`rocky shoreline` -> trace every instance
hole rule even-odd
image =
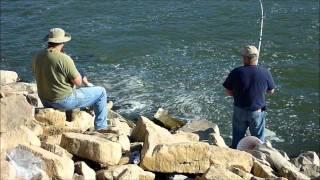
[[[171,116],[167,110],[160,108],[154,116],[155,121],[141,115],[137,122],[133,122],[112,111],[112,104],[108,104],[109,111],[108,122],[115,130],[111,133],[99,133],[93,130],[93,123],[94,117],[88,112],[79,110],[72,112],[71,118],[67,120],[66,113],[55,109],[43,108],[37,94],[36,84],[22,82],[18,82],[18,76],[16,72],[0,70],[1,83],[0,98],[1,112],[1,179],[59,179],[90,180],[94,179],[103,180],[139,180],[168,179],[172,180],[201,179],[247,179],[320,179],[320,164],[318,155],[314,152],[310,151],[303,153],[297,157],[290,159],[285,153],[273,148],[270,143],[260,144],[249,150],[245,151],[230,149],[225,143],[216,124],[203,120],[196,120],[188,123]]]

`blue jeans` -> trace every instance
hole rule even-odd
[[[247,129],[249,126],[250,133],[251,135],[256,137],[260,139],[263,143],[264,142],[264,138],[265,120],[265,112],[263,111],[249,111],[245,109],[234,106],[233,120],[232,123],[232,136],[233,134],[231,148],[232,148],[236,149],[239,142],[245,135]]]
[[[93,107],[95,114],[95,118],[94,125],[96,130],[107,128],[107,95],[105,90],[103,87],[95,86],[93,87],[85,87],[77,89],[74,90],[71,95],[60,100],[53,101],[53,102],[45,100],[41,100],[44,106],[45,107],[66,110],[66,111],[78,108],[82,108],[90,106],[94,106]]]

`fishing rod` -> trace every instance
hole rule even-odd
[[[257,64],[259,59],[260,53],[261,43],[262,41],[263,27],[264,14],[262,0],[259,0],[260,4],[261,13],[261,17],[260,30],[259,40],[258,49],[259,54],[258,55],[257,60]]]

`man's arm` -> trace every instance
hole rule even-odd
[[[83,85],[82,84],[82,78],[80,74],[77,76],[75,76],[77,77],[71,80],[71,81],[74,85],[79,86]]]

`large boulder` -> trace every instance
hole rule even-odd
[[[83,178],[83,180],[94,180],[96,179],[96,175],[95,171],[88,166],[85,162],[81,161],[75,163],[75,173],[76,173],[82,176]]]
[[[1,86],[1,92],[2,96],[7,97],[7,96],[16,95],[24,95],[33,94],[37,93],[37,88],[36,84],[32,83],[19,82],[15,83],[14,83]]]
[[[256,177],[267,178],[276,178],[277,176],[275,175],[276,173],[272,168],[268,166],[263,164],[256,160],[254,160],[253,166],[251,171],[253,175],[258,176]]]
[[[164,108],[159,108],[154,116],[154,118],[161,122],[165,127],[171,130],[175,130],[185,125],[186,123],[186,121],[179,119],[174,117],[169,114],[168,110],[162,109]]]
[[[18,74],[15,72],[14,71],[0,70],[0,85],[3,85],[15,82],[19,81],[18,80]]]
[[[29,124],[34,118],[34,107],[29,104],[26,99],[25,96],[21,95],[15,95],[13,96],[5,97],[0,99],[1,122],[0,131],[2,133],[20,126]]]
[[[52,144],[44,142],[41,142],[41,148],[42,148],[55,154],[61,157],[66,157],[72,159],[73,155],[68,152],[68,151],[56,144]]]
[[[121,145],[118,143],[110,141],[100,137],[89,135],[77,133],[66,133],[62,135],[62,136],[60,145],[71,153],[80,157],[84,158],[89,159],[96,162],[109,165],[114,165],[118,164],[121,158],[122,153],[121,149]]]
[[[121,134],[122,135],[110,133],[109,133],[89,132],[86,134],[91,135],[92,135],[103,138],[110,141],[118,143],[121,145],[122,151],[124,153],[130,151],[130,145],[131,147],[130,141],[127,135]]]
[[[39,146],[41,145],[40,140],[31,130],[24,126],[20,126],[22,127],[15,128],[11,130],[1,134],[0,139],[1,144],[0,149],[1,149],[0,152],[4,152],[8,150],[9,149],[13,148],[20,144],[27,145],[32,145]]]
[[[265,155],[265,160],[270,164],[271,168],[275,170],[279,176],[284,177],[290,180],[293,179],[310,179],[310,178],[298,171],[300,170],[298,169],[284,157],[282,155],[279,151],[274,148],[269,144],[267,143],[263,143],[265,144],[258,144],[253,150],[247,151],[249,152],[254,156],[258,159],[262,157],[261,155],[257,156],[254,155],[261,154],[261,153]]]
[[[200,141],[208,141],[209,137],[209,135],[212,133],[216,133],[214,134],[220,135],[220,132],[218,126],[215,124],[206,120],[193,120],[189,122],[181,128],[179,130],[187,132],[191,132],[199,135],[200,139]]]
[[[239,176],[230,171],[224,167],[216,165],[212,165],[202,176],[200,179],[201,180],[213,180],[215,179],[220,180],[218,179],[225,180],[241,180],[243,179]]]
[[[6,180],[19,179],[17,178],[16,177],[16,170],[14,166],[9,162],[4,160],[1,160],[0,163],[0,169],[1,167],[0,172],[1,172],[0,175],[0,179],[2,180]]]
[[[313,165],[320,166],[320,161],[318,155],[317,156],[316,152],[311,151],[307,151],[307,152],[301,154],[297,157],[292,159],[291,162],[298,168],[300,168],[305,165],[309,164]]]
[[[84,111],[77,111],[72,113],[72,121],[70,122],[65,122],[66,124],[66,126],[71,127],[77,128],[81,130],[81,132],[84,132],[91,128],[94,128],[94,117],[92,116],[88,113]]]
[[[37,170],[41,170],[45,172],[49,177],[49,178],[56,179],[71,179],[73,176],[74,168],[74,164],[72,160],[68,158],[64,158],[36,146],[29,146],[19,145],[17,148],[10,152],[10,156],[16,161],[22,161],[20,162],[16,162],[17,164],[21,164],[30,163],[32,159],[33,163],[34,164],[30,164],[31,167],[23,167],[30,170],[34,170],[38,172],[42,173]],[[29,160],[27,161],[23,161],[22,156],[25,160]],[[34,169],[34,165],[38,168]]]
[[[253,163],[251,155],[245,152],[213,146],[210,146],[208,143],[191,141],[186,138],[180,138],[177,136],[173,135],[167,130],[155,124],[145,117],[141,117],[136,126],[133,130],[132,135],[133,138],[138,141],[145,141],[141,153],[141,159],[140,166],[147,170],[158,172],[171,173],[175,172],[180,173],[204,173],[209,168],[210,164],[217,164],[227,168],[233,166],[238,167],[248,172],[250,171]]]
[[[45,109],[40,109],[38,113],[35,116],[36,120],[46,125],[61,126],[65,126],[66,122],[66,116],[65,112],[51,108],[43,108]]]
[[[155,179],[155,174],[151,172],[145,171],[141,168],[138,166],[134,164],[127,164],[129,165],[116,166],[112,167],[107,170],[102,170],[97,172],[97,179],[102,180],[116,179],[117,180],[127,180],[131,179],[140,180],[151,180]]]
[[[129,136],[131,135],[132,128],[136,125],[134,123],[126,119],[119,114],[109,109],[108,116],[109,122],[108,120],[109,125],[116,127],[119,131],[119,134],[121,134]]]

